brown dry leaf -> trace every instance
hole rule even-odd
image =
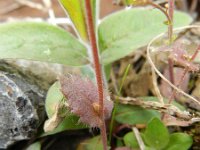
[[[176,64],[184,68],[185,68],[189,69],[187,70],[193,72],[199,71],[199,66],[198,64],[194,64],[191,60],[192,55],[189,54],[187,49],[188,45],[192,45],[191,44],[189,41],[182,39],[178,39],[180,40],[175,41],[172,45],[167,48],[168,50],[169,48],[170,53],[169,58],[173,60]]]
[[[195,83],[195,87],[194,90],[193,90],[191,95],[198,99],[200,102],[200,79],[199,77]],[[192,101],[190,101],[189,104],[190,107],[195,109],[199,111],[200,111],[200,106],[199,105],[195,105],[197,104]]]
[[[192,92],[192,95],[200,99],[200,77],[195,83],[195,88]]]
[[[63,119],[63,117],[61,117],[59,111],[60,113],[60,105],[57,105],[56,108],[55,112],[51,118],[50,118],[46,121],[45,122],[44,127],[44,131],[47,132],[53,131],[59,124]]]
[[[170,97],[172,93],[172,89],[171,86],[168,85],[165,81],[161,80],[160,89],[163,96],[167,98],[171,98]],[[174,79],[175,85],[178,85],[179,83],[179,81],[181,77],[184,72],[184,69],[175,67],[174,70]],[[180,86],[179,86],[181,90],[186,91],[187,91],[188,84],[189,82],[190,74],[188,73],[186,73],[185,77]],[[164,73],[163,73],[165,77],[169,80],[169,70],[167,67],[164,71]]]
[[[154,93],[153,89],[154,90],[152,81],[151,70],[150,66],[146,60],[145,55],[145,50],[146,49],[142,48],[137,52],[134,52],[134,53],[120,60],[114,64],[113,70],[118,84],[116,85],[120,86],[121,82],[121,78],[122,79],[126,69],[129,64],[131,64],[131,66],[128,73],[123,85],[123,88],[121,93],[126,96],[135,97],[145,96],[149,94],[150,92]]]
[[[187,121],[183,120],[180,120],[175,117],[172,116],[168,114],[165,114],[165,116],[163,120],[164,124],[167,126],[184,126],[182,127],[190,126],[193,122],[191,120]]]

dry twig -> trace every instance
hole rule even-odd
[[[145,146],[143,141],[137,128],[136,127],[132,127],[132,129],[134,133],[137,140],[138,144],[140,148],[140,150],[145,150]]]
[[[52,3],[51,0],[43,0],[43,2],[45,6],[45,7],[48,11],[50,22],[51,23],[54,25],[56,25],[56,20],[55,22],[56,16],[55,18],[55,13],[52,7]]]
[[[163,113],[167,113],[178,118],[186,120],[190,120],[191,118],[191,114],[190,116],[189,112],[184,111],[184,112],[180,110],[176,107],[174,105],[168,104],[161,104],[160,102],[150,101],[145,101],[141,99],[137,98],[126,97],[126,98],[121,97],[117,96],[114,96],[114,98],[119,100],[120,103],[125,104],[135,105],[139,106],[143,108],[150,109],[158,110],[158,111]]]
[[[146,109],[153,109],[159,111],[159,112],[167,114],[168,117],[164,120],[165,124],[170,126],[173,125],[184,126],[188,126],[194,123],[199,122],[200,122],[200,118],[193,118],[191,114],[190,116],[190,113],[186,111],[182,111],[180,110],[175,106],[170,104],[162,104],[158,102],[152,101],[145,101],[141,99],[128,97],[125,98],[117,96],[114,96],[114,98],[119,100],[119,102],[123,104],[127,104],[139,106]]]
[[[45,10],[44,6],[39,3],[34,2],[26,0],[15,0],[16,2],[22,5],[23,5],[33,8],[40,10],[45,11]]]
[[[157,83],[157,79],[155,71],[151,66],[152,76],[152,80],[155,93],[159,100],[161,104],[164,104],[164,101],[159,89]]]
[[[22,7],[22,5],[17,3],[14,3],[6,7],[0,9],[0,14],[6,14],[11,12]]]

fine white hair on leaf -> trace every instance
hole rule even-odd
[[[84,78],[78,75],[69,75],[67,76],[63,76],[60,78],[61,88],[62,93],[63,93],[68,100],[69,107],[72,113],[73,113],[80,117],[80,121],[84,123],[89,125],[91,127],[99,127],[102,123],[102,121],[100,117],[98,97],[98,90],[96,85],[88,78]],[[109,96],[107,91],[104,91],[104,115],[104,119],[108,119],[110,117],[112,110],[113,106],[113,102],[107,99],[108,95]]]

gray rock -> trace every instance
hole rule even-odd
[[[12,60],[0,60],[0,70],[7,71],[5,72],[10,72],[22,75],[24,77],[38,86],[42,89],[46,90],[56,81],[58,77],[64,74],[66,74],[70,72],[78,72],[78,69],[75,70],[75,69],[71,67],[67,67],[63,65],[57,64],[52,64],[43,62],[24,60],[14,60],[10,59]]]
[[[44,119],[45,115],[44,104],[44,92],[40,91],[35,85],[32,85],[24,79],[19,76],[12,74],[1,72],[0,73],[0,149],[4,149],[11,145],[17,141],[26,139],[30,139],[36,132],[38,127]]]
[[[35,135],[36,131],[40,124],[44,122],[45,116],[45,110],[44,105],[45,93],[48,89],[56,80],[60,75],[66,74],[70,72],[73,73],[80,73],[80,68],[65,67],[65,66],[57,64],[50,64],[42,62],[36,62],[25,60],[0,60],[0,71],[6,72],[8,73],[4,73],[0,72],[0,148],[6,148],[18,141],[28,139]],[[14,95],[9,96],[9,90],[10,88]],[[8,85],[11,87],[8,89]]]

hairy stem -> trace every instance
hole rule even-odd
[[[98,96],[99,100],[100,112],[101,121],[102,121],[100,126],[102,139],[104,150],[107,150],[107,141],[106,128],[104,118],[104,110],[103,89],[103,84],[102,77],[101,66],[100,64],[98,51],[96,38],[96,34],[95,29],[96,29],[94,25],[92,11],[91,5],[91,1],[89,0],[85,0],[86,16],[87,23],[87,27],[90,43],[92,50],[93,63],[94,65],[96,78],[98,89]]]

